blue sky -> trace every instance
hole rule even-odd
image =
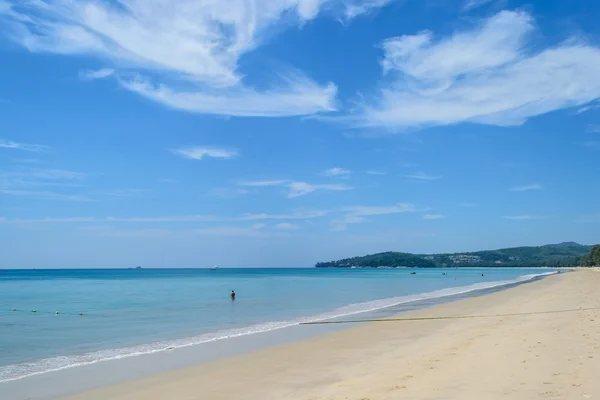
[[[0,251],[4,268],[49,268],[104,267],[311,266],[314,262],[387,250],[414,252],[453,252],[568,241],[590,244],[600,242],[600,187],[597,183],[600,165],[600,3],[587,0],[558,1],[466,0],[233,0],[229,1],[103,0],[0,0]]]

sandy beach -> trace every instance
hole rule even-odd
[[[256,400],[343,400],[442,399],[533,399],[537,398],[584,399],[600,398],[600,381],[597,376],[600,366],[600,309],[581,311],[484,318],[386,322],[371,323],[297,342],[268,348],[242,355],[72,396],[69,400],[124,400],[143,399],[218,400],[233,399]],[[481,297],[466,299],[402,315],[402,317],[424,317],[521,313],[600,307],[600,273],[591,270],[557,275],[545,279]]]

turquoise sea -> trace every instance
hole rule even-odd
[[[332,319],[376,311],[379,317],[398,312],[396,307],[424,300],[434,301],[458,294],[475,295],[492,288],[496,289],[537,278],[553,270],[505,268],[451,269],[221,269],[213,270],[191,269],[69,270],[0,270],[0,382],[95,362],[144,354],[294,326],[303,322]],[[232,289],[237,293],[236,301],[231,301],[229,294]]]

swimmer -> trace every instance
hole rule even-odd
[[[230,296],[232,301],[235,300],[236,294],[234,290],[232,290]]]

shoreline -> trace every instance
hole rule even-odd
[[[595,398],[600,395],[600,387],[594,373],[600,369],[600,357],[594,357],[600,347],[596,333],[600,332],[600,313],[597,309],[557,314],[540,314],[524,317],[420,321],[404,323],[371,323],[212,362],[172,371],[68,397],[69,400],[116,400],[180,398],[199,400],[243,399],[248,400],[292,399],[357,399],[382,400],[406,398],[417,399],[452,398],[459,399],[498,398],[525,399],[550,397],[567,398]],[[600,274],[579,270],[573,273],[557,275],[484,296],[470,298],[407,313],[405,317],[422,317],[558,310],[583,307],[600,307],[600,297],[596,290],[600,282]]]
[[[16,375],[0,381],[0,390],[11,382],[30,379],[41,375],[50,374],[55,375],[70,369],[85,368],[104,363],[117,363],[129,358],[145,357],[157,354],[185,351],[195,347],[205,348],[221,341],[232,341],[246,336],[253,337],[267,334],[274,331],[287,331],[304,323],[345,318],[355,315],[385,317],[452,301],[465,297],[483,296],[491,293],[542,278],[555,272],[546,272],[538,274],[528,274],[522,275],[513,280],[488,281],[464,286],[451,287],[423,293],[369,301],[362,303],[351,304],[325,313],[288,320],[277,321],[230,330],[204,334],[199,336],[138,345],[133,347],[112,349],[72,356],[65,356],[40,360],[31,363],[15,364],[12,373],[17,374],[23,369],[30,370],[26,375]],[[276,344],[281,342],[278,337],[271,337],[270,341],[258,339],[262,347],[267,347],[271,341]],[[244,344],[239,353],[256,350],[257,346]],[[200,362],[212,361],[213,357],[207,358],[197,351]],[[54,359],[58,359],[63,365],[54,365]],[[304,335],[293,335],[301,340]],[[32,366],[40,369],[31,371]],[[161,369],[150,373],[163,372]],[[237,355],[228,352],[228,356]],[[96,358],[97,355],[103,358]]]
[[[175,371],[183,371],[217,364],[249,355],[267,353],[274,348],[292,348],[302,343],[316,342],[326,337],[346,334],[345,332],[370,328],[370,324],[364,325],[350,324],[336,327],[328,326],[295,327],[238,338],[213,342],[208,346],[198,345],[185,348],[105,362],[101,362],[88,366],[73,368],[0,384],[0,393],[5,392],[12,395],[7,398],[16,399],[24,398],[39,399],[48,399],[93,390],[104,390],[101,388],[124,386],[130,383],[171,374]],[[395,311],[394,315],[402,312],[402,317],[415,316],[425,316],[441,312],[447,307],[451,310],[461,309],[464,303],[469,304],[490,303],[485,299],[505,296],[509,293],[540,284],[572,274],[563,274],[534,279],[530,282],[509,284],[496,288],[453,296],[443,299],[425,299],[416,311],[409,307]],[[122,379],[111,379],[110,376],[120,375]],[[149,368],[160,364],[160,368]],[[390,313],[378,317],[388,317]],[[207,349],[210,354],[206,357]],[[22,391],[24,396],[19,397]]]

